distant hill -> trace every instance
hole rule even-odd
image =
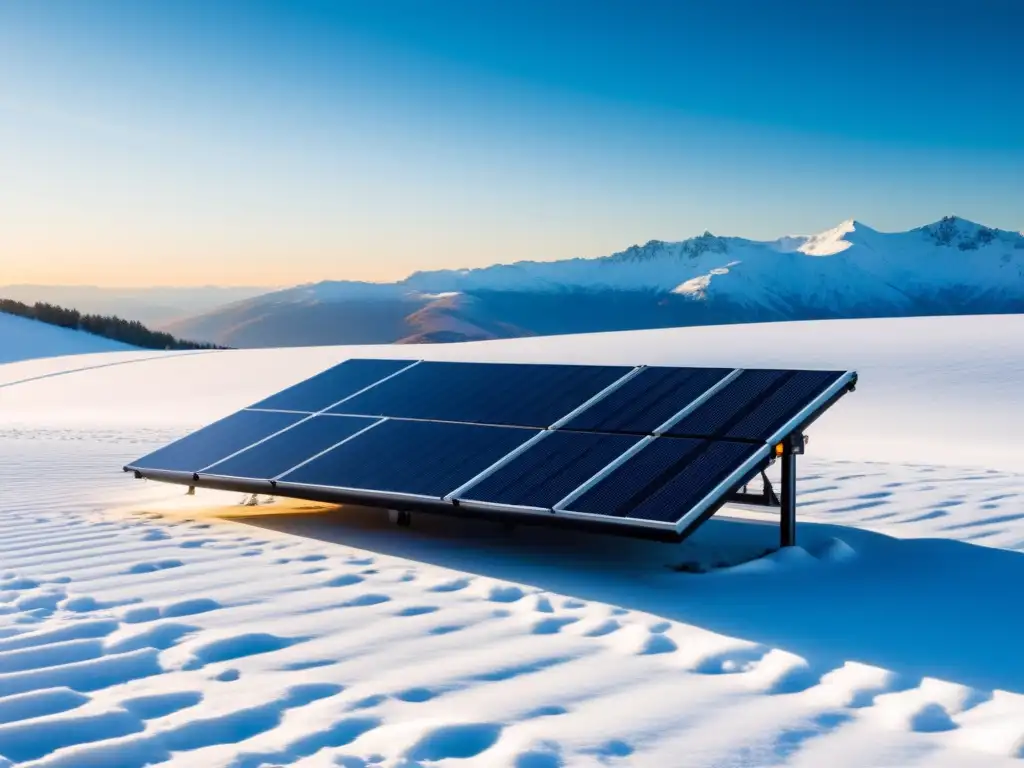
[[[852,219],[817,235],[784,237],[767,242],[706,234],[680,242],[651,241],[605,257],[545,262],[521,262],[478,269],[419,272],[398,283],[325,282],[292,288],[241,301],[167,326],[175,334],[238,347],[324,344],[459,341],[541,335],[735,323],[815,319],[1024,313],[1024,235],[996,229],[948,216],[932,224],[900,233],[882,233]]]
[[[114,316],[83,314],[76,310],[43,303],[30,305],[7,299],[0,299],[0,317],[5,319],[5,333],[0,336],[0,361],[30,357],[51,356],[55,354],[73,354],[77,351],[111,351],[110,345],[96,343],[97,339],[109,340],[126,349],[139,348],[169,350],[209,349],[217,346],[209,343],[181,340],[168,333],[153,331],[136,321],[130,321]],[[42,354],[23,354],[22,346],[43,343]],[[74,335],[48,333],[38,325],[52,326]],[[73,351],[50,352],[44,345],[50,343]],[[12,323],[10,318],[17,318],[35,324]]]
[[[0,365],[24,360],[69,355],[108,352],[139,351],[136,347],[80,331],[60,327],[18,316],[0,312]]]
[[[0,297],[32,305],[39,302],[74,308],[85,314],[114,315],[130,320],[136,320],[151,328],[163,331],[162,324],[211,311],[228,304],[267,293],[266,287],[227,286],[165,287],[116,288],[104,287],[19,284],[0,286]]]

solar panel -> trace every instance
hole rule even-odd
[[[388,420],[281,477],[280,483],[296,484],[408,494],[440,499],[534,436],[536,430],[466,424]]]
[[[792,456],[804,446],[791,439],[857,382],[852,372],[434,362],[364,359],[344,362],[125,466],[140,477],[197,485],[297,497],[529,519],[677,540],[687,535],[743,484],[775,459],[775,443],[784,445],[782,500],[794,496]]]
[[[543,438],[491,474],[458,495],[459,501],[478,501],[490,504],[519,506],[549,509],[575,489],[642,439],[636,436],[555,431],[545,433]]]
[[[243,410],[207,426],[136,461],[128,468],[135,469],[152,469],[181,472],[197,472],[207,466],[293,425],[305,417],[301,414],[248,411]]]
[[[251,408],[318,412],[412,365],[415,361],[376,359],[350,359],[257,403]]]
[[[324,451],[379,423],[379,419],[363,417],[351,417],[325,415],[311,417],[270,438],[202,470],[202,474],[214,475],[222,477],[249,478],[270,480],[294,468]]]
[[[564,505],[563,510],[578,514],[661,522],[675,525],[700,502],[737,471],[738,467],[750,465],[752,470],[757,456],[764,458],[768,453],[767,446],[748,443],[679,438],[656,438],[574,500]],[[739,476],[732,484],[737,484],[746,478]]]
[[[627,367],[425,362],[330,409],[334,413],[543,428],[549,427],[628,374],[632,369]]]
[[[732,370],[720,368],[687,368],[649,367],[642,370],[604,398],[579,414],[565,425],[566,429],[651,434],[729,375]]]
[[[763,442],[772,438],[774,433],[841,378],[844,372],[821,371],[744,370],[733,380],[680,421],[665,431],[666,435],[709,437]]]

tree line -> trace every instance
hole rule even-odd
[[[8,299],[0,299],[0,312],[31,319],[66,328],[82,331],[142,348],[169,350],[224,349],[214,344],[181,340],[168,333],[151,330],[140,322],[128,320],[115,316],[82,313],[76,310],[42,302],[31,305]]]

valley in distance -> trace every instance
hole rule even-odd
[[[455,269],[419,272],[395,283],[327,281],[266,292],[256,287],[140,290],[31,286],[0,287],[0,296],[27,301],[50,301],[90,311],[118,314],[183,339],[237,348],[342,344],[432,343],[685,326],[845,318],[1024,313],[1024,235],[948,216],[932,224],[897,233],[883,233],[853,219],[816,235],[784,237],[766,242],[707,234],[679,242],[650,241],[608,256],[543,262],[525,261],[467,270]]]

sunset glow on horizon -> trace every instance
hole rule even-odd
[[[291,285],[329,279],[388,281],[422,270],[605,255],[651,239],[678,240],[705,232],[762,239],[825,230],[852,216],[883,232],[910,229],[952,213],[998,228],[1024,230],[1024,97],[1015,40],[1024,13],[1010,1],[956,2],[939,15],[912,3],[651,3],[642,11],[626,1],[500,4],[448,0],[425,7],[414,0],[370,2],[136,2],[43,0],[0,7],[0,245],[0,284],[177,285]]]

